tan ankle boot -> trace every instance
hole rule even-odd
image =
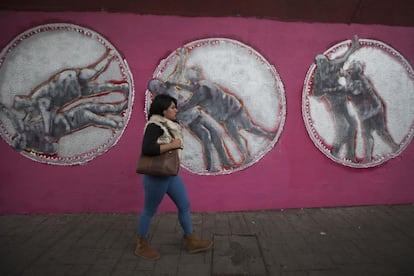
[[[195,234],[185,234],[184,237],[184,246],[188,253],[195,253],[205,251],[211,248],[213,244],[213,242],[209,240],[202,240]]]
[[[147,238],[139,237],[137,241],[137,245],[135,250],[135,254],[138,256],[142,257],[149,260],[156,260],[160,258],[160,253],[151,247]]]

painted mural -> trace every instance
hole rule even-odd
[[[412,68],[402,55],[390,46],[380,41],[368,39],[361,39],[356,36],[351,40],[347,40],[335,45],[322,54],[317,55],[306,76],[303,93],[303,116],[308,133],[315,144],[326,156],[337,162],[346,166],[358,168],[366,168],[376,166],[399,155],[412,140],[414,129],[414,73]]]
[[[148,84],[148,88],[146,92],[146,112],[153,96],[162,93],[167,93],[177,98],[179,113],[177,118],[185,128],[184,136],[186,143],[182,165],[193,173],[202,174],[228,174],[248,167],[256,162],[266,154],[276,143],[282,131],[286,114],[286,106],[284,86],[275,68],[265,60],[265,58],[252,48],[236,40],[220,38],[208,38],[191,42],[172,52],[166,59],[162,60]]]
[[[112,44],[96,32],[80,26],[64,23],[43,25],[28,30],[18,36],[3,49],[0,55],[0,128],[2,138],[14,148],[28,158],[41,162],[60,165],[71,165],[84,163],[105,152],[117,142],[128,122],[133,100],[133,81],[126,62]]]

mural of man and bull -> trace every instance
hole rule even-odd
[[[11,109],[0,103],[0,109],[12,122],[16,132],[12,140],[13,147],[18,150],[28,150],[51,155],[56,154],[59,139],[74,132],[91,125],[115,129],[123,126],[122,122],[102,115],[109,114],[119,114],[126,109],[129,90],[128,83],[115,84],[111,83],[95,83],[96,78],[104,71],[114,57],[113,53],[108,52],[96,65],[84,68],[66,69],[56,74],[33,90],[29,95],[16,95]],[[85,98],[97,97],[115,91],[125,94],[125,100],[118,103],[105,103],[89,101],[81,102]]]
[[[304,89],[304,115],[309,133],[319,148],[335,161],[353,167],[369,167],[377,165],[397,155],[406,142],[411,139],[409,134],[412,128],[413,116],[409,106],[392,106],[399,97],[403,98],[412,93],[412,90],[403,91],[391,86],[400,83],[412,84],[412,73],[405,70],[410,67],[406,61],[391,48],[381,43],[368,40],[360,40],[356,35],[352,42],[348,41],[332,48],[328,53],[316,55],[314,64],[309,70]],[[393,123],[397,123],[393,111],[397,108],[407,115],[397,120],[407,120],[408,129],[399,129]],[[402,71],[398,79],[389,80],[391,71]],[[323,121],[332,121],[329,126],[324,125]],[[396,58],[400,64],[395,63]],[[336,56],[335,51],[340,51]],[[359,151],[355,147],[359,145]],[[388,83],[383,81],[389,79]]]
[[[85,134],[89,129],[104,129],[111,140],[126,124],[128,109],[131,105],[131,85],[129,80],[120,73],[122,62],[116,51],[110,44],[102,45],[102,39],[97,35],[91,38],[89,30],[83,29],[73,25],[40,26],[36,31],[26,33],[26,41],[20,42],[30,44],[32,36],[44,36],[45,44],[54,40],[54,48],[59,46],[59,36],[63,34],[73,38],[74,43],[79,43],[78,47],[83,47],[103,53],[94,60],[69,60],[74,66],[57,66],[41,79],[28,79],[34,85],[27,91],[18,91],[18,87],[12,83],[9,87],[14,93],[10,103],[0,102],[0,114],[4,131],[3,135],[13,148],[39,161],[50,163],[65,163],[69,164],[87,161],[91,155],[78,150],[67,149],[76,147],[77,142],[70,142],[71,138],[81,133]],[[5,57],[3,66],[20,73],[12,58]],[[43,55],[35,45],[28,55]],[[16,52],[20,51],[19,44],[13,44]],[[94,151],[95,144],[85,151]],[[64,48],[72,49],[66,44]],[[53,60],[53,56],[48,56],[49,59]],[[2,90],[2,94],[9,92]],[[88,139],[84,134],[84,141]]]
[[[198,55],[215,50],[219,52],[221,47],[227,47],[236,42],[225,39],[206,39],[199,44],[195,51],[190,44],[175,51],[172,55],[175,62],[169,65],[172,69],[170,74],[166,74],[161,77],[155,77],[148,82],[148,90],[151,96],[168,93],[178,99],[178,107],[179,111],[177,119],[185,126],[191,136],[201,145],[202,161],[201,165],[191,170],[198,173],[212,173],[216,174],[225,173],[249,166],[259,158],[260,152],[252,152],[249,147],[255,148],[253,144],[260,138],[265,148],[274,143],[280,133],[284,112],[284,91],[279,89],[282,85],[276,85],[282,82],[273,75],[268,73],[268,78],[272,78],[271,88],[265,91],[275,97],[267,115],[274,118],[273,125],[265,126],[258,122],[247,108],[242,97],[251,96],[262,97],[266,99],[267,95],[259,89],[244,91],[238,90],[238,86],[242,86],[243,82],[237,83],[232,90],[219,79],[207,76],[209,68],[203,68],[202,58],[196,61],[189,61],[192,55]],[[235,55],[247,55],[247,58],[251,58],[247,52],[238,52],[231,46],[227,48],[229,67],[232,67],[232,50]],[[266,106],[254,106],[252,111],[260,112],[260,108],[266,111]],[[253,138],[249,140],[243,133],[249,133]],[[229,144],[235,145],[233,150],[229,148]],[[250,70],[246,67],[238,70]],[[227,74],[223,69],[222,74]],[[239,154],[239,159],[234,158]]]

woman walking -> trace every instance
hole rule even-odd
[[[160,253],[150,246],[148,239],[148,230],[152,219],[165,194],[169,196],[178,208],[178,218],[181,226],[184,232],[184,243],[186,250],[190,253],[195,253],[205,251],[212,247],[212,241],[206,240],[202,240],[193,232],[190,214],[190,203],[184,183],[179,175],[173,176],[163,176],[143,175],[144,199],[144,207],[141,213],[139,221],[139,234],[135,254],[150,260],[155,260],[160,258]],[[181,151],[183,148],[183,138],[181,126],[176,120],[177,112],[177,100],[169,95],[163,94],[156,96],[152,101],[149,112],[142,145],[142,154],[150,156],[158,155],[171,150],[178,149],[181,157]]]

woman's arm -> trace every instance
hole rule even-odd
[[[158,126],[154,124],[150,124],[146,127],[145,131],[142,144],[142,154],[150,156],[158,155],[161,153],[160,150],[160,146],[157,142],[158,137],[159,137],[163,134],[163,130]]]
[[[174,139],[172,142],[167,144],[163,144],[159,145],[160,147],[160,153],[162,153],[166,152],[170,150],[182,148],[181,145],[181,141],[178,139]]]

